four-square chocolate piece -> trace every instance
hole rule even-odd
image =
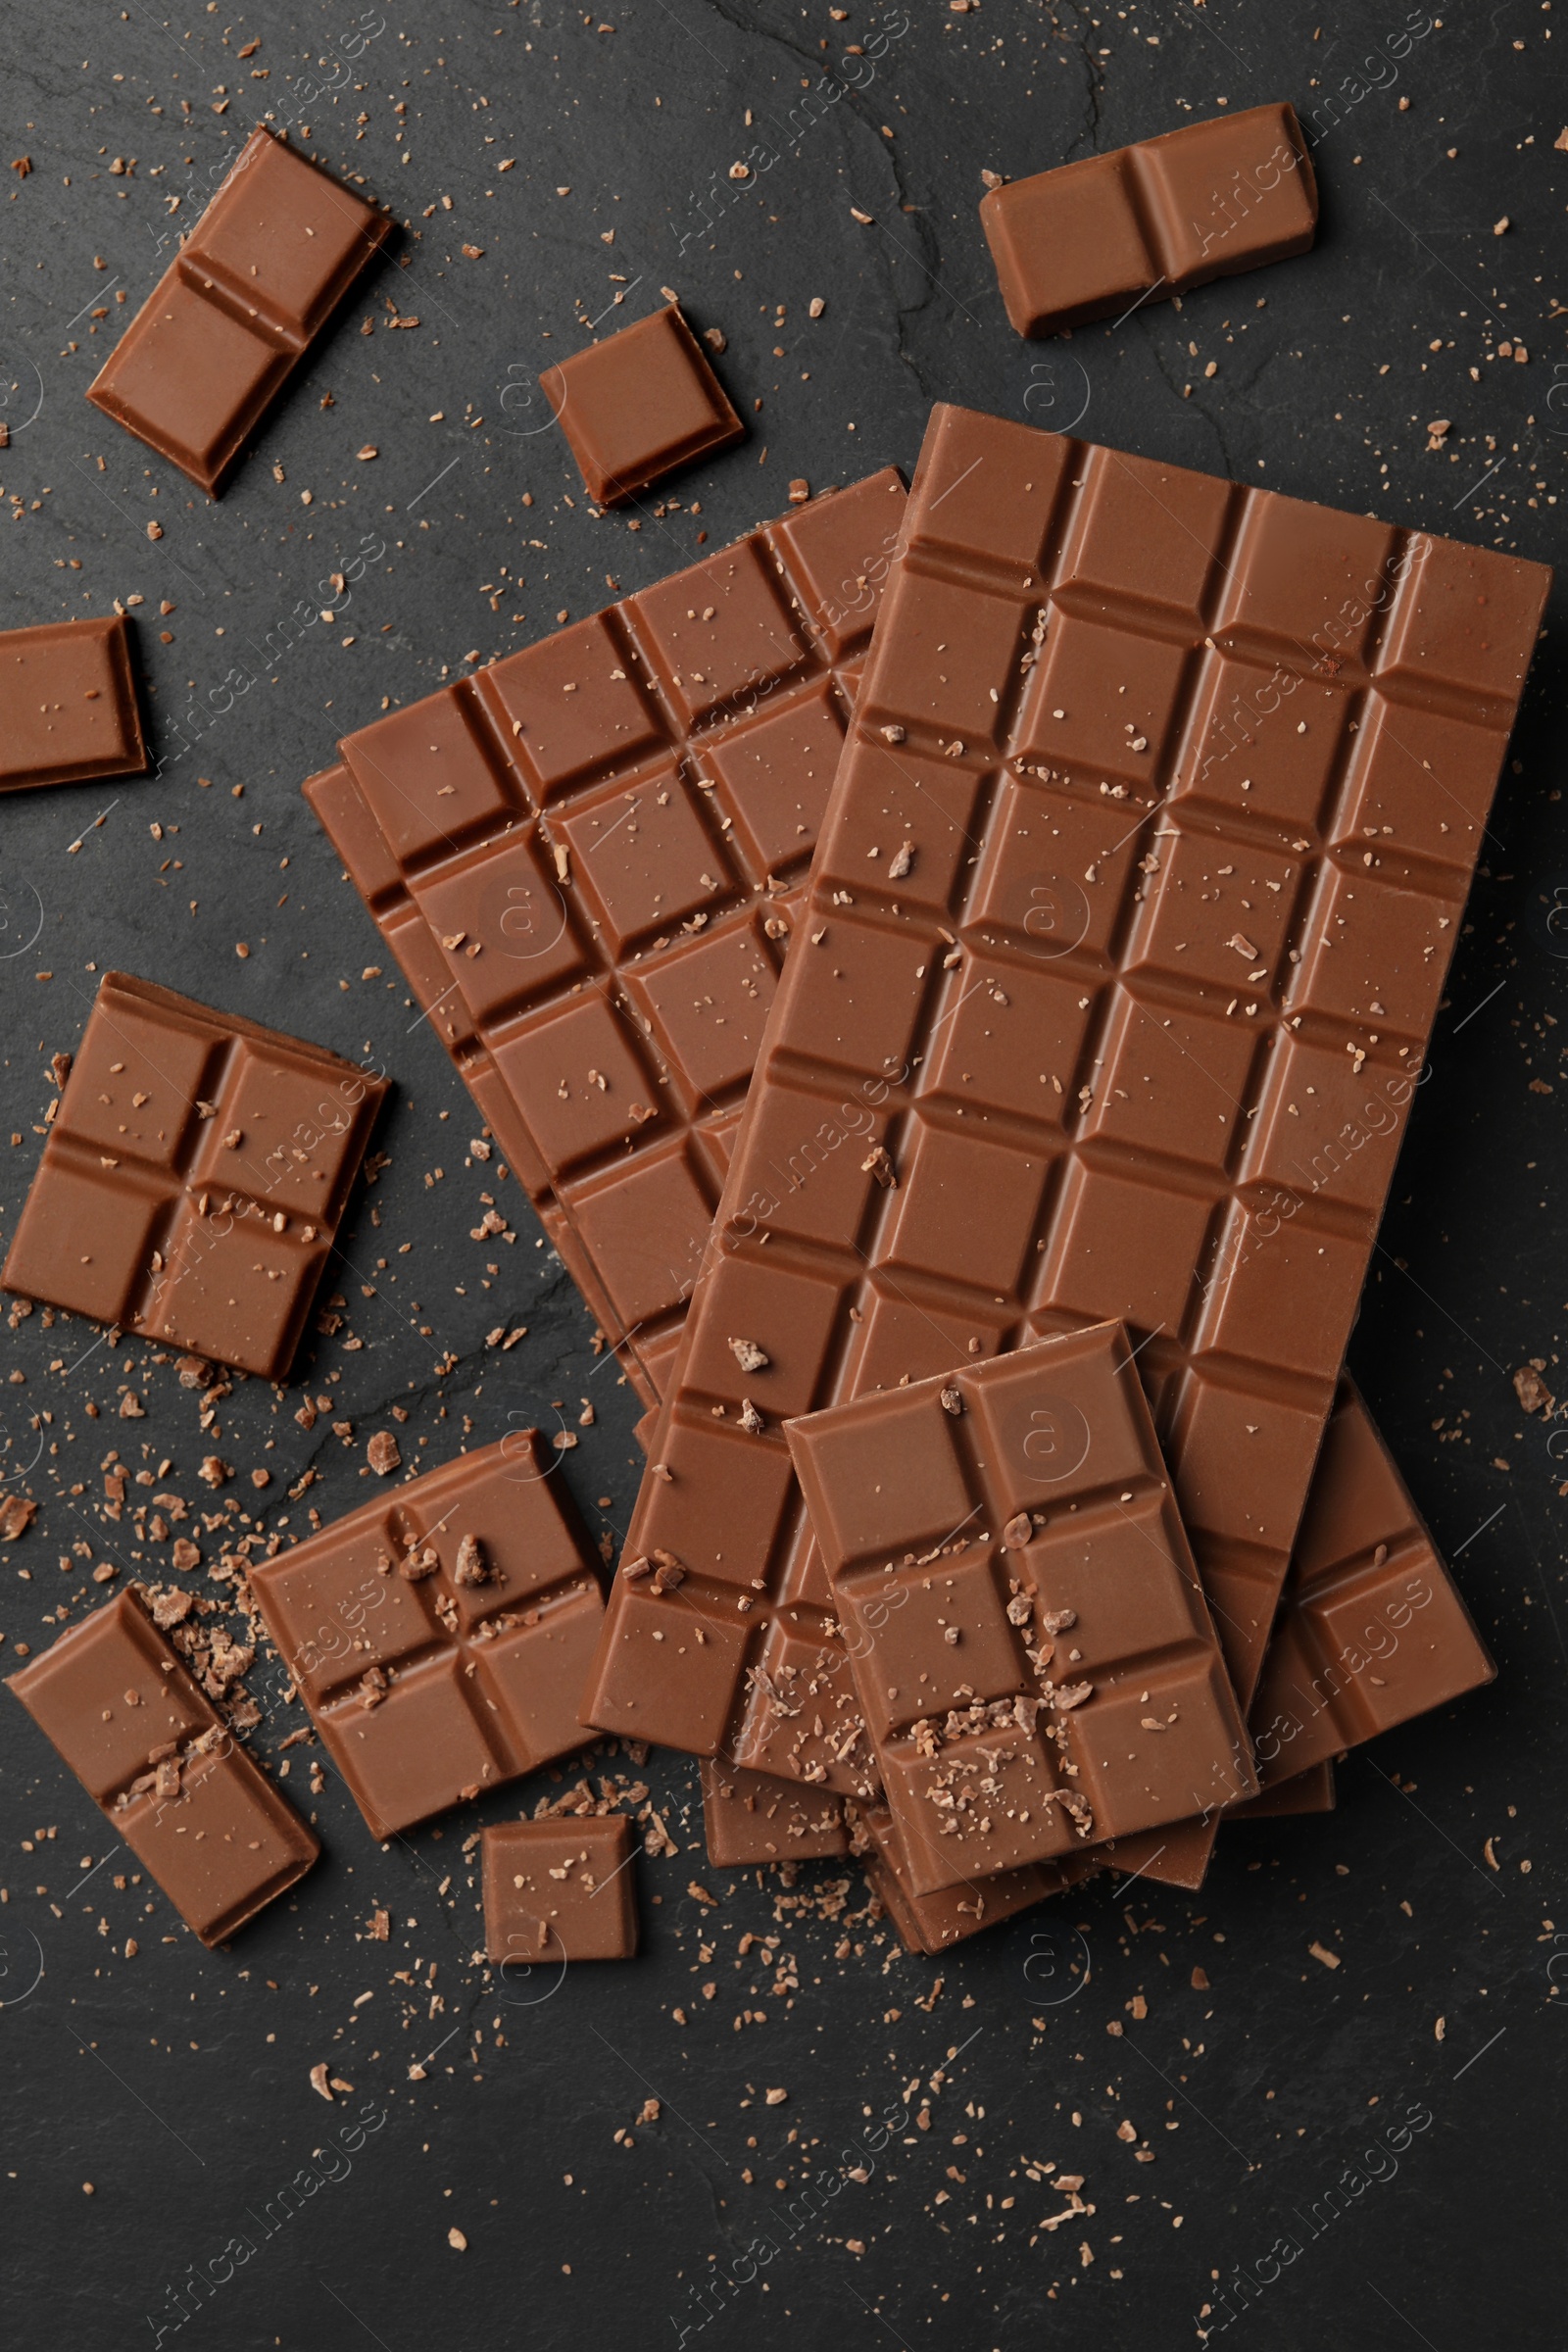
[[[576,1709],[603,1617],[597,1556],[556,1468],[560,1461],[531,1430],[516,1432],[371,1500],[290,1551],[251,1568],[251,1584],[270,1635],[373,1834],[382,1838],[590,1742]]]
[[[142,772],[149,765],[132,669],[128,621],[118,616],[49,624],[0,633],[0,792]]]
[[[386,1082],[328,1052],[115,971],[103,978],[0,1278],[3,1288],[276,1381],[287,1376],[383,1096]]]
[[[185,243],[86,393],[89,400],[188,474],[205,492],[216,494],[262,416],[325,327],[336,306],[392,231],[392,220],[264,127],[257,127]]]
[[[744,428],[677,306],[671,304],[545,370],[539,379],[595,502],[612,507],[635,496],[667,473],[743,437]]]
[[[1295,108],[1280,102],[1191,124],[1135,145],[1084,159],[1001,186],[982,199],[980,212],[1009,320],[1021,336],[1044,336],[1302,252],[1313,243],[1317,217],[1316,179]]]
[[[631,1825],[623,1814],[594,1818],[557,1817],[488,1826],[482,1832],[481,1846],[486,1953],[490,1960],[516,1975],[572,1961],[628,1959],[637,1951],[638,1924],[633,1884]]]
[[[117,1835],[155,1879],[190,1928],[209,1947],[222,1942],[310,1869],[319,1843],[228,1729],[130,1590],[59,1638],[49,1650],[9,1679],[11,1689],[109,1818]]]

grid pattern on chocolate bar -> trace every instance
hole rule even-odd
[[[552,1239],[647,1402],[658,1396],[698,1268],[837,761],[858,670],[904,512],[904,485],[892,468],[804,507],[697,564],[345,739],[342,766],[310,780],[305,791]]]
[[[147,758],[132,668],[129,623],[123,615],[0,632],[0,791],[144,771]]]
[[[192,1930],[210,1946],[221,1942],[307,1871],[320,1850],[315,1837],[241,1746],[130,1590],[59,1638],[47,1652],[8,1679],[12,1690]]]
[[[582,1746],[591,1737],[578,1721],[578,1700],[603,1618],[597,1556],[563,1482],[550,1475],[560,1462],[529,1429],[455,1460],[365,1505],[292,1550],[252,1568],[252,1586],[268,1628],[332,1757],[375,1836],[383,1837]]]
[[[1250,1723],[1264,1788],[1275,1788],[1347,1749],[1491,1682],[1496,1671],[1465,1604],[1357,1391],[1345,1380],[1331,1420],[1252,1706]]]
[[[1244,1700],[1254,1682],[1550,576],[1542,567],[948,408],[935,411],[818,856],[801,940],[774,1008],[677,1374],[628,1537],[629,1559],[667,1549],[711,1592],[723,1632],[653,1658],[642,1642],[649,1600],[617,1577],[587,1712],[597,1725],[854,1787],[836,1753],[843,1712],[781,1751],[757,1673],[808,1656],[820,1689],[830,1615],[778,1423],[783,1417],[1108,1316],[1128,1323],[1202,1580]],[[740,1334],[766,1368],[744,1373],[725,1339]]]
[[[325,1051],[121,973],[102,980],[0,1278],[4,1288],[276,1380],[288,1372],[387,1085],[369,1072]]]
[[[258,421],[322,330],[338,303],[392,232],[393,220],[263,125],[255,130],[186,241],[87,391],[87,399],[179,467],[211,495],[218,492]]]
[[[885,1799],[898,1823],[914,1892],[927,1893],[1102,1839],[1171,1824],[1256,1791],[1248,1743],[1123,1331],[1105,1324],[920,1383],[884,1390],[788,1424],[786,1433],[838,1610]]]
[[[958,1885],[932,1895],[916,1895],[909,1885],[904,1849],[894,1819],[884,1803],[847,1800],[852,1851],[858,1857],[870,1886],[908,1951],[934,1957],[954,1944],[1063,1891],[1094,1873],[1094,1865],[1075,1853],[1056,1860],[1002,1871],[974,1886]],[[1048,1973],[1043,1967],[1037,1974],[1043,1984]],[[1054,1969],[1058,1955],[1051,1954]]]

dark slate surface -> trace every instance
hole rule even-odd
[[[205,1437],[172,1366],[37,1314],[7,1337],[6,1476],[42,1507],[0,1563],[8,1655],[93,1604],[89,1561],[149,1573],[158,1547],[101,1517],[99,1466],[110,1448],[197,1503],[201,1455],[220,1451],[262,1529],[298,1533],[297,1478],[328,1516],[363,1496],[364,1440],[399,1403],[407,1457],[599,1409],[561,1470],[599,1530],[622,1528],[636,1482],[631,1400],[514,1194],[514,1245],[470,1241],[482,1210],[468,1100],[398,983],[297,792],[344,728],[691,559],[782,506],[793,474],[818,485],[915,456],[928,402],[950,398],[1551,560],[1568,419],[1560,321],[1567,23],[1526,2],[1453,14],[1174,0],[1119,12],[992,0],[897,12],[702,0],[299,10],[64,5],[13,15],[4,82],[4,624],[101,611],[132,594],[161,776],[11,798],[1,807],[4,1222],[11,1229],[38,1150],[51,1053],[74,1045],[97,969],[121,965],[390,1066],[389,1165],[350,1221],[345,1324],[283,1396],[242,1385]],[[901,1957],[863,1920],[858,1875],[809,1865],[791,1894],[708,1869],[686,1762],[656,1756],[647,1775],[679,1853],[639,1862],[645,1952],[635,1965],[500,1990],[475,1964],[477,1898],[460,1841],[515,1794],[379,1849],[335,1781],[309,1796],[307,1748],[288,1755],[327,1852],[307,1884],[225,1953],[205,1955],[145,1887],[118,1890],[104,1824],[10,1700],[2,1706],[6,2335],[18,2347],[587,2345],[1189,2345],[1205,2300],[1233,2342],[1368,2347],[1546,2341],[1558,2315],[1562,1886],[1565,1440],[1518,1408],[1509,1376],[1534,1355],[1561,1387],[1557,1149],[1568,895],[1559,653],[1543,645],[1353,1348],[1353,1364],[1499,1658],[1495,1690],[1353,1760],[1337,1817],[1229,1833],[1201,1896],[1098,1888],[934,1964]],[[407,225],[214,507],[82,401],[96,364],[261,110],[393,205]],[[1313,255],[1056,343],[1024,347],[1006,329],[975,218],[982,167],[1014,173],[1281,95],[1315,117],[1324,221]],[[720,370],[752,436],[628,520],[593,517],[532,380],[622,293],[633,316],[667,284],[728,340]],[[250,1676],[268,1755],[302,1719],[265,1659]],[[1040,2179],[1045,2164],[1084,2178],[1082,2216]],[[324,2107],[308,2080],[319,2060],[355,2088]],[[292,1418],[305,1389],[334,1404],[309,1435]],[[377,1904],[394,1919],[387,1944],[358,1940]],[[504,1355],[483,1335],[522,1321],[529,1337]]]

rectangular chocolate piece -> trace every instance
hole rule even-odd
[[[288,1373],[386,1088],[385,1081],[326,1051],[116,971],[102,980],[0,1277],[3,1288],[276,1381]]]
[[[924,1895],[1104,1839],[1163,1827],[1257,1791],[1249,1743],[1122,1328],[1108,1323],[790,1421],[785,1429],[845,1639],[884,1797],[899,1828],[912,1892]]]
[[[1093,156],[995,188],[981,200],[980,213],[1009,320],[1020,336],[1044,336],[1306,251],[1313,242],[1317,219],[1316,179],[1294,106],[1279,102],[1204,121],[1107,154]]]
[[[517,1431],[370,1500],[291,1550],[251,1568],[251,1585],[273,1642],[373,1835],[383,1838],[585,1745],[592,1738],[578,1719],[578,1700],[602,1623],[603,1603],[596,1552],[563,1481],[552,1476],[561,1460],[530,1431]]]
[[[181,469],[205,491],[216,496],[250,434],[393,227],[392,219],[293,149],[279,133],[258,126],[191,233],[87,391],[88,399]]]
[[[1494,1680],[1496,1669],[1358,1392],[1346,1380],[1328,1430],[1250,1718],[1264,1788],[1279,1787],[1345,1750]]]
[[[651,1648],[668,1605],[617,1577],[585,1715],[609,1729],[855,1791],[854,1749],[831,1653],[832,1610],[779,1426],[785,1418],[1097,1320],[1126,1321],[1237,1691],[1251,1696],[1549,579],[1543,567],[959,411],[935,410],[800,927],[775,1006],[626,1556],[671,1555],[686,1572],[687,1631]]]
[[[220,1944],[304,1874],[318,1856],[318,1841],[226,1728],[226,1724],[128,1590],[56,1640],[49,1650],[8,1679],[11,1689],[195,1934],[209,1946]]]
[[[122,616],[47,624],[0,633],[0,792],[142,772],[149,765],[132,667],[129,622]]]
[[[344,739],[343,765],[308,781],[305,792],[599,1323],[614,1339],[643,1400],[655,1401],[675,1348],[836,765],[856,680],[904,514],[904,485],[892,468],[814,501],[686,570]]]
[[[771,1775],[745,1771],[716,1758],[704,1758],[701,1767],[707,1849],[710,1860],[717,1867],[739,1867],[846,1854],[850,1848],[842,1799],[828,1790],[784,1782]]]
[[[867,1803],[847,1799],[853,1851],[858,1856],[871,1888],[908,1951],[931,1956],[1092,1876],[1094,1867],[1082,1854],[1068,1854],[1052,1863],[1038,1863],[998,1873],[975,1885],[960,1884],[934,1894],[920,1896],[911,1892],[904,1848],[890,1811],[880,1802]]]
[[[486,1956],[501,1967],[514,1990],[540,1971],[541,1997],[552,1974],[572,1961],[629,1959],[637,1952],[638,1921],[633,1884],[631,1825],[624,1816],[550,1818],[486,1826],[480,1835]]]
[[[544,371],[540,382],[593,499],[608,507],[624,503],[672,470],[743,438],[745,429],[677,305],[671,302],[642,320],[626,326]]]

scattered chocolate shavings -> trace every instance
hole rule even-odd
[[[1041,1623],[1046,1634],[1052,1637],[1076,1625],[1078,1616],[1072,1608],[1043,1612]]]
[[[388,1679],[384,1670],[378,1667],[368,1668],[360,1681],[358,1695],[361,1706],[368,1711],[371,1710],[386,1697],[388,1687]]]
[[[435,1572],[439,1565],[438,1555],[433,1546],[427,1545],[412,1547],[400,1564],[400,1574],[408,1581],[419,1581]]]
[[[942,1389],[940,1396],[940,1402],[943,1410],[954,1416],[961,1415],[963,1408],[963,1400],[960,1393],[955,1387]]]
[[[0,1538],[11,1543],[24,1534],[36,1515],[37,1505],[34,1500],[12,1494],[0,1506]]]
[[[1544,1364],[1533,1358],[1529,1363],[1513,1373],[1513,1385],[1520,1406],[1529,1415],[1541,1410],[1548,1418],[1554,1410],[1555,1398],[1542,1377]],[[6,1532],[0,1525],[0,1532]]]
[[[649,1589],[653,1593],[662,1594],[678,1587],[685,1579],[686,1569],[674,1554],[656,1546],[652,1555],[654,1565]]]
[[[888,868],[889,878],[894,880],[903,879],[912,871],[915,859],[915,846],[912,841],[906,839],[890,861]]]
[[[313,2089],[326,2101],[331,2104],[333,2095],[328,2083],[328,2067],[326,2062],[318,2062],[310,2069],[309,2078]]]
[[[743,1338],[731,1338],[727,1343],[741,1370],[748,1373],[760,1372],[769,1367],[771,1359],[754,1340]]]
[[[396,1436],[387,1431],[378,1431],[368,1441],[367,1457],[369,1467],[379,1476],[387,1476],[401,1464],[401,1451]]]

